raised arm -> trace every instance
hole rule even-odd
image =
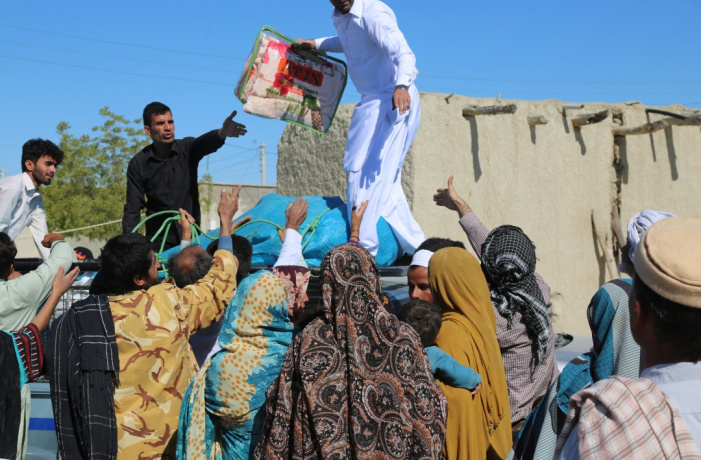
[[[219,249],[215,252],[211,267],[206,276],[194,284],[178,290],[180,300],[176,312],[182,321],[186,321],[191,332],[204,328],[220,318],[226,307],[233,297],[236,286],[236,274],[238,266],[238,261],[231,251],[231,234],[233,218],[238,209],[239,194],[242,187],[238,186],[230,191],[222,188],[218,212],[220,219],[220,230]]]
[[[184,249],[192,244],[192,230],[191,226],[195,221],[193,217],[184,209],[180,208],[179,211],[180,215],[180,219],[178,222],[181,229],[181,238],[180,249]]]
[[[233,120],[237,113],[235,109],[224,121],[221,127],[218,132],[220,139],[224,139],[227,137],[233,137],[237,138],[246,134],[247,132],[246,126]]]
[[[278,232],[280,237],[283,242],[280,254],[274,266],[299,265],[300,258],[302,257],[302,237],[299,232],[301,225],[307,217],[309,205],[303,198],[299,197],[289,204],[286,209],[286,222],[284,230]]]
[[[359,236],[361,224],[363,219],[364,213],[368,206],[369,200],[366,200],[359,205],[352,205],[351,228],[349,242],[351,242],[359,244]]]
[[[457,192],[454,187],[453,182],[454,176],[450,176],[448,180],[448,188],[438,188],[437,193],[432,197],[437,206],[442,206],[457,212],[459,218],[459,222],[466,234],[478,258],[481,258],[482,246],[486,239],[490,231],[475,214],[467,203]],[[535,275],[537,283],[544,297],[545,302],[551,313],[550,287],[540,275],[537,271]]]
[[[245,135],[247,131],[245,126],[233,120],[238,111],[234,111],[222,122],[222,127],[217,130],[213,130],[206,133],[195,139],[190,146],[190,157],[191,161],[198,162],[205,156],[210,154],[216,151],[223,146],[227,137],[239,137]]]
[[[456,211],[459,217],[459,222],[466,234],[470,243],[478,257],[481,257],[481,248],[489,233],[489,229],[479,220],[465,200],[457,193],[453,184],[454,176],[450,176],[448,180],[448,188],[437,188],[437,193],[432,197],[437,206],[443,206],[450,210]]]
[[[7,314],[11,314],[18,324],[23,326],[30,323],[34,317],[37,309],[48,298],[52,288],[52,283],[61,266],[70,267],[75,260],[75,255],[72,248],[64,241],[61,235],[55,234],[47,234],[42,244],[52,249],[49,258],[36,269],[6,283],[8,296],[17,299],[16,303],[10,305]]]
[[[51,317],[60,299],[71,287],[77,278],[80,272],[78,266],[64,275],[64,267],[60,266],[52,284],[52,289],[51,293],[41,309],[32,322],[37,327],[39,331],[44,331],[48,325]]]

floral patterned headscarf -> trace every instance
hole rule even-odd
[[[277,277],[287,282],[288,308],[292,322],[296,324],[303,312],[305,307],[307,290],[310,280],[311,270],[305,267],[299,266],[288,266],[282,265],[273,267],[272,271]]]

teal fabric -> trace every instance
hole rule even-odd
[[[19,365],[19,375],[20,379],[19,382],[19,387],[21,388],[28,383],[28,377],[25,370],[19,351],[17,344],[11,332],[7,331],[1,331],[7,334],[11,337],[18,365]]]
[[[430,346],[425,348],[431,367],[432,372],[436,378],[446,384],[451,386],[468,390],[473,390],[481,381],[481,376],[473,370],[466,366],[463,366],[437,346]]]
[[[560,377],[559,388],[557,399],[560,410],[567,414],[569,407],[569,400],[572,395],[598,381],[614,375],[623,375],[614,371],[617,362],[623,360],[627,366],[636,368],[622,376],[629,378],[637,378],[639,374],[639,347],[630,339],[631,346],[624,349],[620,353],[616,353],[616,342],[626,336],[632,338],[628,321],[614,322],[614,317],[623,315],[628,319],[628,303],[632,280],[628,279],[622,279],[607,283],[598,290],[591,300],[587,312],[588,319],[594,344],[594,351],[583,354],[564,368]]]
[[[348,241],[350,228],[346,203],[339,197],[305,196],[304,198],[309,205],[307,217],[300,227],[300,232],[303,237],[303,255],[308,266],[319,266],[324,256],[331,248]],[[256,205],[237,218],[239,220],[251,215],[252,222],[244,225],[236,231],[237,235],[248,239],[253,248],[252,264],[272,266],[278,258],[282,244],[278,235],[278,228],[285,227],[285,212],[287,205],[297,198],[273,194],[269,194],[262,197]],[[384,218],[380,218],[377,224],[378,239],[381,243],[376,256],[376,262],[379,267],[389,266],[404,254],[398,241],[391,228]],[[219,237],[219,228],[206,233],[209,237],[203,236],[193,239],[193,243],[205,247],[215,238]],[[166,261],[180,250],[179,246],[163,252],[161,255]]]
[[[204,458],[247,459],[252,455],[263,424],[264,411],[259,411],[265,401],[265,392],[271,383],[279,374],[284,356],[291,342],[294,328],[288,316],[286,282],[267,271],[261,271],[244,278],[225,314],[225,320],[219,336],[219,343],[222,349],[207,362],[193,380],[184,395],[178,431],[177,459]],[[204,407],[204,424],[198,411]]]
[[[578,356],[566,365],[557,381],[551,386],[541,402],[528,416],[519,434],[519,438],[514,450],[514,459],[553,458],[557,439],[569,409],[569,397],[599,381],[617,375],[632,379],[638,378],[640,370],[640,347],[635,343],[630,330],[628,304],[632,281],[628,279],[617,279],[604,284],[591,299],[587,312],[595,350]]]

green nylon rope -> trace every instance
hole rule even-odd
[[[161,242],[159,250],[155,255],[157,260],[161,265],[161,270],[159,271],[167,276],[167,271],[165,268],[165,261],[162,256],[166,241],[167,236],[173,223],[180,220],[180,215],[179,211],[173,210],[165,210],[150,215],[143,219],[131,232],[137,232],[148,220],[157,216],[166,215],[171,215],[164,220],[161,226],[151,239],[152,243],[162,234]],[[308,226],[300,233],[303,241],[307,233],[311,232],[308,239],[302,246],[303,251],[312,239],[324,215],[330,211],[339,207],[341,205],[327,209],[312,220]],[[248,222],[237,228],[232,234],[238,233],[241,230],[251,224],[260,222],[270,224],[278,230],[282,230],[285,228],[272,221],[264,219],[256,219]],[[190,224],[192,232],[192,241],[202,236],[212,240],[217,239],[204,232],[196,223]]]

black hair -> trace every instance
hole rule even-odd
[[[151,102],[144,108],[142,116],[144,126],[151,126],[152,120],[153,115],[160,115],[164,114],[168,112],[172,112],[170,108],[164,104],[159,102]]]
[[[54,143],[48,140],[36,138],[28,141],[23,145],[22,150],[21,164],[22,172],[26,172],[25,160],[29,160],[35,163],[43,156],[48,156],[54,160],[57,166],[62,163],[64,156],[64,152]]]
[[[17,253],[17,249],[15,244],[9,236],[5,232],[0,232],[0,276],[4,275],[8,271],[10,267],[14,262]]]
[[[683,360],[696,362],[701,360],[701,335],[698,334],[701,327],[701,309],[683,305],[665,298],[651,289],[635,274],[633,289],[635,297],[643,308],[651,315],[654,333],[659,341],[672,346],[679,357]]]
[[[237,285],[249,274],[251,267],[251,262],[253,250],[251,243],[244,237],[237,235],[231,235],[233,248],[233,253],[238,260],[239,264],[236,277]],[[218,248],[218,239],[209,244],[206,250],[212,257]]]
[[[436,305],[430,302],[419,299],[413,299],[408,302],[401,308],[397,314],[398,319],[410,325],[419,335],[423,346],[426,347],[434,345],[437,336],[440,330],[442,321],[440,308]]]
[[[462,242],[448,239],[446,238],[433,237],[427,239],[422,243],[421,243],[417,249],[417,251],[422,250],[426,250],[434,252],[447,247],[458,247],[464,249],[466,249],[465,245]]]
[[[147,277],[152,264],[152,247],[150,241],[144,236],[138,233],[127,233],[111,238],[101,250],[101,267],[89,291],[93,294],[123,294],[134,290],[134,277]]]
[[[212,264],[212,256],[204,250],[194,256],[191,263],[184,263],[184,260],[193,249],[199,246],[190,246],[179,252],[166,263],[168,274],[174,280],[176,285],[180,288],[193,284],[205,277],[211,268]]]

